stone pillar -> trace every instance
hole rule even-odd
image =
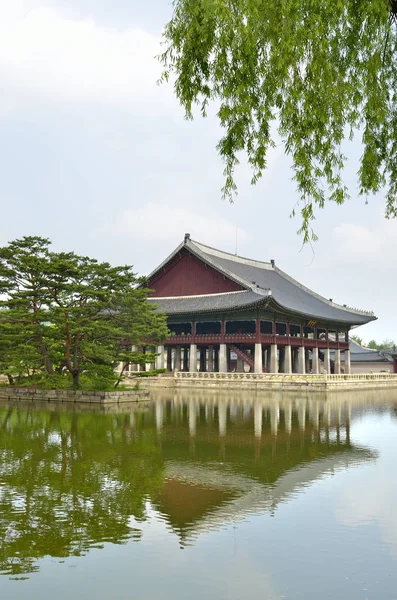
[[[305,374],[305,349],[302,345],[298,350],[298,367],[297,372],[300,374]]]
[[[173,348],[169,347],[167,349],[167,371],[171,372],[172,370],[172,349]]]
[[[273,373],[278,373],[278,367],[277,344],[272,344],[270,348],[270,372]]]
[[[157,348],[157,352],[158,356],[156,358],[155,368],[158,369],[163,369],[164,367],[164,347],[163,345],[159,345]]]
[[[271,372],[271,351],[269,346],[266,351],[266,367],[268,372]]]
[[[290,347],[289,345],[285,347],[284,352],[284,373],[288,373],[288,374],[292,373],[292,362],[291,349],[291,345]]]
[[[139,365],[135,363],[131,363],[129,367],[129,371],[132,372],[138,372],[139,370]],[[136,352],[137,350],[136,346],[134,345],[132,345],[131,348],[131,352]]]
[[[226,344],[220,344],[219,355],[219,372],[224,373],[228,372],[227,371],[227,348]]]
[[[175,372],[181,370],[181,349],[180,347],[176,347],[175,349],[174,360],[174,370]]]
[[[189,371],[189,360],[188,351],[188,347],[184,347],[183,352],[183,371]]]
[[[145,372],[150,370],[150,364],[145,362],[143,366],[142,371],[144,371]],[[146,357],[147,352],[147,348],[145,346],[143,349],[143,353]]]
[[[278,350],[279,361],[278,364],[278,369],[279,373],[284,373],[284,347],[280,347]]]
[[[334,354],[334,374],[340,374],[341,370],[340,349],[335,349]]]
[[[350,350],[345,350],[344,361],[344,370],[345,374],[351,374],[351,364],[350,360],[351,356]]]
[[[208,370],[209,372],[213,372],[214,370],[214,349],[212,345],[211,344],[208,348]]]
[[[297,371],[297,351],[296,349],[291,347],[292,369],[292,373],[296,373]]]
[[[262,358],[262,344],[260,343],[256,343],[255,345],[254,366],[254,372],[257,373],[262,373],[263,371]]]
[[[191,344],[190,347],[189,367],[189,371],[192,372],[197,372],[197,345],[195,344]]]
[[[244,362],[238,355],[237,357],[237,372],[241,373],[244,372]]]
[[[318,348],[316,347],[315,346],[312,350],[312,373],[314,374],[318,374],[319,372],[319,359]]]
[[[206,372],[206,349],[204,348],[200,348],[200,372]]]
[[[327,374],[329,374],[331,373],[330,360],[330,351],[327,347],[325,350],[324,348],[324,370],[325,370]]]
[[[153,362],[149,364],[149,370],[153,371],[156,367],[156,357]],[[150,351],[152,354],[156,354],[157,353],[157,349],[156,346],[152,346],[150,349]]]
[[[305,371],[306,373],[310,373],[310,361],[309,350],[307,347],[305,350]]]

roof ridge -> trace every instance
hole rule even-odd
[[[188,240],[197,246],[208,249],[213,256],[218,256],[219,258],[223,257],[220,255],[225,255],[226,258],[236,262],[241,262],[252,265],[264,267],[268,270],[273,269],[271,262],[262,261],[242,256],[212,247],[195,240]]]
[[[221,292],[209,294],[197,294],[193,295],[173,296],[166,296],[168,297],[160,296],[156,296],[148,298],[148,300],[157,300],[155,299],[161,300],[170,299],[193,298],[202,298],[223,296],[235,294],[249,293],[254,291],[250,289],[248,290],[240,290],[225,292]],[[262,294],[257,294],[260,295]]]
[[[206,248],[213,251],[213,256],[221,258],[223,254],[229,259],[239,263],[248,264],[252,266],[264,267],[267,270],[273,270],[280,275],[301,289],[309,293],[314,297],[325,303],[329,306],[340,309],[347,312],[368,316],[374,316],[373,311],[367,311],[360,309],[350,307],[346,305],[342,305],[324,297],[298,281],[283,271],[275,265],[261,261],[247,258],[232,254],[212,247],[197,241],[189,239],[189,242],[201,247]],[[244,281],[252,288],[252,283],[247,280]]]

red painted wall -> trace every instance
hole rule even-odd
[[[185,250],[182,250],[165,269],[150,280],[148,287],[156,291],[151,295],[155,297],[180,296],[197,295],[204,294],[237,291],[244,289],[242,286],[226,278],[220,273],[207,265]]]
[[[394,373],[396,373],[397,375],[397,358],[395,358],[394,361]]]

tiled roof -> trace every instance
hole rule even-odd
[[[204,295],[194,296],[183,296],[163,298],[157,297],[148,300],[157,305],[160,311],[165,312],[169,315],[204,312],[216,312],[224,310],[247,308],[255,305],[261,302],[265,299],[263,294],[257,294],[251,290],[246,291]]]
[[[351,363],[365,362],[369,363],[380,362],[392,362],[392,358],[388,353],[384,351],[380,351],[361,346],[356,342],[351,339],[349,345],[351,353]]]
[[[186,238],[167,259],[149,276],[149,280],[174,257],[181,249],[185,248],[194,255],[227,277],[239,283],[247,291],[228,294],[215,294],[191,297],[177,297],[170,299],[154,299],[159,306],[169,314],[196,311],[203,311],[218,310],[249,305],[263,300],[263,296],[270,296],[273,302],[292,312],[309,317],[354,325],[361,325],[377,318],[372,313],[339,305],[317,294],[304,286],[279,269],[273,262],[269,263],[245,258],[218,250],[192,240],[187,234]]]

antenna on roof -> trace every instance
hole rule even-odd
[[[238,234],[238,228],[236,225],[236,230],[235,245],[235,254],[237,257],[237,250]]]

